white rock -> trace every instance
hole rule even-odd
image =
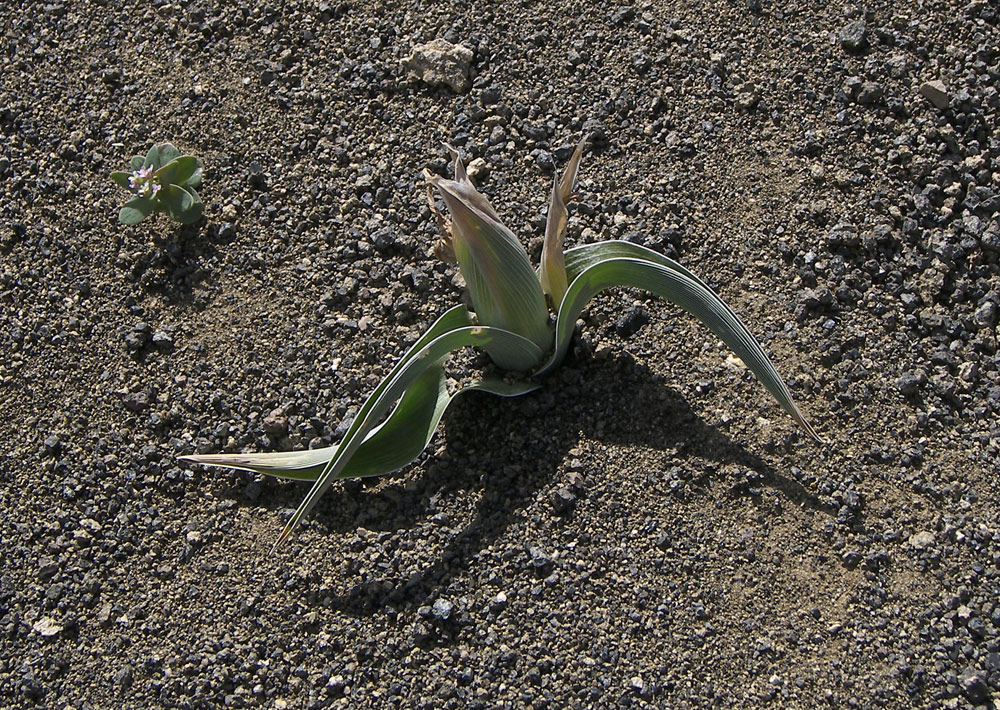
[[[431,85],[446,85],[459,94],[465,92],[470,88],[469,69],[473,56],[473,51],[461,45],[453,44],[443,39],[436,39],[429,43],[415,47],[411,55],[402,61],[410,76]]]
[[[925,549],[934,543],[935,538],[933,533],[927,531],[923,531],[911,535],[908,541],[911,546],[917,549]]]
[[[52,637],[62,632],[63,626],[49,616],[44,616],[34,623],[32,627],[34,631],[44,637]]]

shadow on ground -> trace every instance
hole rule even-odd
[[[512,401],[474,392],[457,399],[444,417],[448,460],[428,464],[425,475],[408,485],[388,478],[348,482],[321,501],[313,514],[330,532],[345,534],[362,526],[372,531],[406,531],[434,514],[434,499],[468,490],[481,496],[471,521],[447,543],[434,563],[423,569],[384,574],[322,599],[323,605],[358,615],[370,615],[391,604],[419,606],[433,599],[482,551],[503,535],[515,518],[543,490],[565,474],[565,463],[582,436],[608,445],[635,446],[676,456],[679,464],[689,459],[710,462],[695,488],[711,479],[728,477],[722,468],[739,470],[738,480],[730,481],[730,495],[757,498],[762,487],[771,488],[794,505],[833,515],[837,512],[804,487],[699,418],[684,398],[660,377],[625,355],[605,360],[584,359],[569,363],[539,392]],[[305,488],[281,486],[273,490],[269,507],[280,508],[296,505]],[[607,474],[591,462],[584,478],[595,480]]]

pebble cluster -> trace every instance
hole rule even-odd
[[[1000,363],[996,335],[1000,302],[1000,13],[991,1],[806,5],[775,2],[514,3],[166,2],[127,5],[51,0],[29,11],[0,5],[0,420],[11,426],[0,442],[0,700],[2,708],[705,708],[709,707],[992,708],[1000,701]],[[462,150],[474,178],[537,261],[551,181],[583,133],[590,137],[566,245],[615,238],[638,242],[678,259],[713,285],[759,336],[827,445],[806,440],[718,341],[678,310],[634,291],[610,291],[583,313],[573,355],[542,391],[511,402],[473,393],[454,405],[425,457],[395,476],[334,486],[288,548],[270,556],[269,546],[307,488],[243,474],[177,465],[176,456],[196,452],[286,450],[335,444],[370,389],[435,317],[462,298],[462,280],[429,254],[436,234],[420,171],[448,171],[444,140]],[[159,217],[129,230],[114,221],[121,192],[106,175],[163,139],[204,160],[205,221],[181,228]],[[453,360],[456,382],[489,365],[481,354]]]

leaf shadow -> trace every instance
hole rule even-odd
[[[730,485],[730,495],[758,499],[760,487],[768,487],[791,503],[832,517],[837,512],[800,484],[701,419],[685,399],[663,379],[625,353],[605,360],[582,358],[563,367],[540,391],[512,401],[474,392],[457,399],[444,417],[446,459],[432,462],[417,480],[402,481],[399,477],[378,483],[348,482],[340,495],[327,495],[314,514],[330,533],[347,534],[360,526],[389,535],[402,535],[436,515],[436,499],[473,490],[480,497],[469,522],[449,538],[430,566],[386,572],[367,567],[360,576],[362,581],[322,597],[322,605],[357,615],[369,615],[389,606],[422,607],[436,598],[484,550],[491,546],[546,487],[563,487],[570,455],[583,435],[606,444],[639,446],[678,456],[678,464],[695,459],[709,462],[702,478],[727,478],[718,468],[723,465],[748,472]],[[610,392],[617,393],[593,407],[593,395]],[[531,563],[526,550],[525,565]]]

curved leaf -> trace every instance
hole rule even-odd
[[[155,145],[150,148],[145,157],[142,167],[153,166],[154,170],[158,169],[161,165],[160,160],[160,146]]]
[[[542,289],[550,298],[554,307],[560,303],[568,285],[568,280],[564,261],[563,238],[568,219],[567,203],[572,199],[578,169],[586,142],[586,135],[577,146],[561,178],[554,184],[548,209],[539,274]]]
[[[471,314],[462,306],[455,306],[440,316],[400,359],[370,395],[366,405],[386,390],[391,380],[398,375],[407,363],[413,359],[434,340],[442,335],[460,328],[471,326],[472,322]],[[211,463],[203,456],[183,456],[181,460],[203,463]],[[362,416],[362,412],[358,412],[355,421]],[[222,455],[208,455],[214,457]],[[331,456],[323,460],[330,460]]]
[[[158,152],[155,167],[157,170],[169,163],[179,156],[180,152],[176,147],[166,141],[156,146]]]
[[[519,396],[538,389],[540,384],[523,382],[511,383],[495,378],[485,378],[461,388],[449,395],[443,365],[429,369],[408,388],[393,411],[383,424],[371,431],[345,468],[340,478],[366,477],[380,475],[399,469],[416,459],[429,443],[446,409],[455,398],[465,392],[478,390],[505,397]]]
[[[313,487],[287,524],[276,542],[275,548],[285,541],[335,479],[346,476],[345,470],[356,453],[369,438],[373,439],[372,451],[386,440],[376,436],[388,427],[387,437],[400,432],[406,417],[388,419],[377,431],[374,427],[397,399],[402,399],[411,386],[427,371],[441,369],[441,360],[451,352],[465,346],[499,346],[524,369],[537,365],[542,359],[542,351],[530,341],[516,334],[501,329],[472,326],[471,314],[463,307],[459,306],[446,312],[417,341],[374,390],[359,411],[343,439],[333,452],[323,451],[299,452],[284,459],[271,459],[270,463],[281,466],[293,462],[286,470],[293,470],[324,462]],[[428,379],[405,404],[406,409],[416,411],[427,407],[427,397],[433,396],[434,411],[441,406],[440,388],[428,394],[419,390],[429,388],[435,380],[428,374]],[[356,464],[353,474],[396,463],[372,452]],[[247,468],[258,461],[223,459],[213,456],[187,456],[185,460]],[[489,385],[491,391],[504,391],[503,385]],[[423,428],[420,434],[407,436],[429,436]],[[424,420],[429,427],[431,420],[425,416]],[[433,413],[435,423],[441,416]]]
[[[134,225],[140,222],[155,211],[156,205],[152,199],[144,197],[134,197],[122,207],[119,213],[119,222],[128,225]]]
[[[164,186],[172,184],[180,186],[186,185],[201,168],[200,161],[193,156],[181,156],[171,161],[158,170],[155,174],[160,184]]]
[[[345,466],[360,446],[369,432],[390,407],[428,367],[439,366],[440,359],[451,352],[465,346],[489,347],[497,344],[515,361],[533,366],[541,361],[543,352],[531,341],[521,336],[502,329],[483,326],[465,326],[443,333],[416,352],[412,348],[405,358],[379,385],[359,411],[332,459],[327,463],[313,487],[288,522],[275,544],[275,548],[281,545],[336,479],[340,477]]]
[[[425,171],[426,178],[439,192],[451,215],[449,231],[454,254],[467,287],[480,324],[517,332],[544,349],[551,343],[552,333],[549,324],[549,313],[541,286],[523,245],[501,221],[487,200],[470,181],[457,154],[453,150],[456,180],[448,180]],[[506,369],[518,369],[504,359],[503,352],[487,351],[498,365]]]
[[[508,383],[502,380],[486,378],[449,394],[445,385],[446,379],[443,365],[429,368],[412,383],[387,419],[371,431],[344,467],[339,478],[343,479],[383,475],[402,468],[417,458],[430,441],[447,407],[459,395],[470,390],[480,390],[506,397],[518,396],[537,389],[540,385],[532,383]],[[292,480],[315,481],[336,452],[337,446],[304,451],[255,454],[213,454],[182,457],[186,460],[204,464],[240,469]]]
[[[110,174],[110,178],[118,185],[128,190],[132,191],[132,188],[129,182],[130,174],[125,172],[115,171]]]
[[[194,205],[194,201],[191,195],[185,190],[177,185],[167,184],[162,187],[157,196],[168,216],[172,219],[180,221],[182,215]]]
[[[778,402],[814,439],[822,440],[796,407],[789,391],[761,346],[730,307],[696,276],[676,262],[641,247],[623,242],[609,242],[567,252],[567,272],[575,275],[560,306],[556,329],[556,348],[551,358],[539,374],[545,375],[561,362],[569,346],[576,320],[586,304],[600,291],[615,286],[631,286],[650,291],[684,309],[703,323],[736,353]]]

